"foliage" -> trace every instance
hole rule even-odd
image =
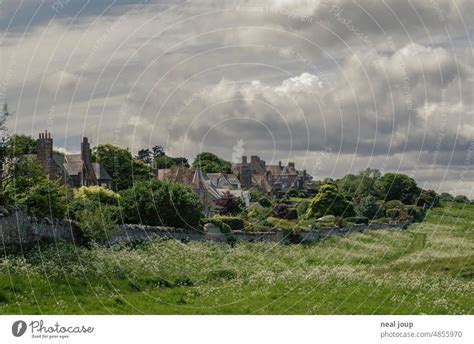
[[[370,219],[374,218],[378,215],[379,211],[379,204],[377,200],[374,196],[369,195],[362,199],[358,209],[360,213],[361,214],[366,217]]]
[[[413,204],[420,193],[420,190],[417,185],[415,180],[407,175],[394,173],[388,173],[381,177],[375,184],[375,188],[377,193],[380,198],[387,201],[394,200],[399,200],[406,204]]]
[[[187,158],[181,157],[179,157],[175,158],[164,155],[165,156],[159,156],[154,159],[154,167],[158,169],[163,169],[170,168],[176,166],[190,167]]]
[[[119,201],[120,195],[112,191],[99,186],[92,186],[86,187],[85,185],[74,191],[74,197],[78,200],[84,202],[89,201],[94,202],[97,206],[101,204],[118,205]]]
[[[306,218],[320,217],[325,215],[344,216],[344,217],[351,216],[355,214],[353,206],[351,202],[347,201],[343,195],[339,193],[336,186],[332,184],[326,184],[321,187],[319,192],[312,200],[309,206],[306,214]]]
[[[296,208],[298,218],[302,219],[304,218],[309,207],[311,201],[306,199],[298,201]]]
[[[297,212],[295,208],[291,208],[288,204],[281,203],[276,205],[273,208],[273,214],[277,217],[279,218],[292,220],[298,218],[298,216]]]
[[[201,168],[202,171],[208,173],[232,173],[232,166],[230,162],[226,161],[214,154],[209,152],[204,152],[198,154],[194,160],[192,166],[194,168]]]
[[[118,206],[115,206],[107,204],[95,207],[86,207],[74,213],[85,238],[100,242],[108,238],[119,229],[118,224],[120,217],[120,210]]]
[[[157,180],[141,181],[137,182],[130,188],[120,192],[120,202],[123,212],[124,222],[129,223],[135,223],[149,225],[162,225],[183,228],[189,227],[193,228],[199,225],[202,214],[202,205],[199,198],[190,187],[177,183],[161,182]]]
[[[10,136],[6,144],[5,149],[5,153],[7,157],[12,158],[16,157],[20,157],[27,154],[37,154],[37,145],[36,141],[30,136],[25,135],[21,134],[16,134],[11,136]]]
[[[391,200],[393,201],[384,202],[382,206],[383,210],[386,211],[392,209],[403,209],[405,208],[405,204],[398,200]]]
[[[228,191],[226,191],[221,198],[215,201],[215,204],[220,207],[219,213],[222,215],[236,215],[242,212],[243,208],[243,203],[241,199],[237,197],[236,197]]]
[[[458,203],[462,203],[469,204],[470,202],[470,200],[464,195],[457,195],[454,199],[454,201]]]
[[[343,193],[351,196],[355,196],[364,197],[375,194],[375,185],[377,181],[381,178],[381,174],[380,170],[367,168],[366,170],[360,171],[357,175],[349,174],[342,178],[336,181],[339,190]]]
[[[208,222],[215,223],[221,223],[225,224],[229,226],[231,230],[235,231],[239,230],[243,230],[245,228],[245,224],[243,220],[239,217],[231,216],[214,216],[208,220],[210,221]]]
[[[359,216],[355,216],[357,217],[349,217],[344,219],[348,222],[350,222],[356,224],[366,224],[366,226],[369,222],[369,218],[367,217]]]
[[[11,164],[9,173],[10,177],[6,182],[5,187],[5,194],[8,199],[15,203],[27,206],[30,214],[40,217],[55,218],[64,218],[67,204],[66,193],[66,189],[57,182],[51,181],[37,161],[33,161],[23,157],[15,159],[15,163]]]
[[[101,163],[104,168],[112,178],[113,189],[116,191],[124,190],[132,186],[135,181],[153,179],[152,168],[142,161],[134,159],[129,150],[109,144],[100,144],[93,148],[93,157],[94,161]]]
[[[442,201],[449,202],[454,201],[454,196],[448,193],[444,192],[440,194],[440,200]]]
[[[225,223],[220,217],[211,217],[213,218],[208,218],[203,220],[203,223],[206,224],[206,223],[210,223],[218,227],[222,233],[227,234],[231,232],[233,230],[232,229],[229,224]]]
[[[151,150],[148,148],[144,148],[139,150],[137,154],[136,159],[141,161],[147,164],[147,165],[151,165],[155,159],[156,159],[162,156],[165,156],[165,153],[163,147],[159,145],[155,145]]]
[[[440,204],[440,198],[438,194],[433,190],[422,190],[419,196],[416,201],[416,205],[426,208],[438,207]]]

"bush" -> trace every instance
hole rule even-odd
[[[100,242],[108,238],[119,229],[117,223],[120,216],[120,210],[117,206],[107,205],[91,208],[86,208],[75,213],[80,228],[81,228],[85,238]]]
[[[326,215],[342,216],[346,217],[355,215],[354,209],[352,203],[346,200],[346,199],[343,195],[339,193],[336,186],[332,184],[326,184],[321,187],[319,193],[314,197],[309,206],[306,214],[306,218],[319,217]]]
[[[215,216],[207,219],[207,222],[214,224],[219,227],[221,223],[227,225],[230,229],[231,230],[235,231],[240,230],[244,230],[245,226],[244,220],[239,217],[221,216]]]
[[[405,206],[401,201],[397,200],[394,200],[386,202],[382,205],[383,209],[385,211],[392,209],[404,209],[405,207]]]
[[[214,217],[212,218],[208,218],[203,220],[204,224],[209,223],[213,225],[214,225],[220,229],[221,233],[227,234],[231,232],[231,228],[228,224],[223,222],[220,218]]]
[[[296,208],[297,213],[298,217],[299,218],[303,219],[306,214],[307,211],[310,204],[310,200],[300,200],[297,205]]]
[[[379,205],[376,198],[373,196],[368,196],[364,198],[363,198],[359,206],[359,212],[365,217],[371,218],[371,219],[377,216],[379,212]]]
[[[369,222],[369,218],[360,216],[358,217],[351,217],[344,219],[348,222],[351,222],[355,224],[367,224],[367,226]]]
[[[140,181],[134,184],[132,188],[124,190],[120,192],[120,204],[122,208],[125,222],[149,225],[155,226],[162,225],[180,228],[194,228],[199,225],[202,215],[201,211],[202,204],[199,198],[190,187],[177,183],[161,182],[157,180],[150,181]]]
[[[259,199],[258,202],[261,206],[266,208],[267,207],[271,207],[273,203],[272,202],[268,197],[263,197]]]
[[[281,203],[273,207],[273,214],[277,217],[283,219],[290,219],[288,220],[296,219],[298,218],[298,214],[295,208],[290,208],[287,204]]]

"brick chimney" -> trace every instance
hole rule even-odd
[[[242,164],[247,164],[247,156],[242,156]]]
[[[37,158],[43,168],[50,178],[52,178],[53,166],[53,140],[50,134],[46,129],[44,133],[39,133],[39,136],[37,140]]]
[[[91,162],[91,151],[89,142],[87,137],[83,137],[83,139],[81,143],[81,157],[84,162],[89,163]]]

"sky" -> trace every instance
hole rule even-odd
[[[192,158],[199,152],[212,151],[228,161],[243,155],[258,155],[269,164],[292,161],[318,179],[329,177],[336,178],[368,168],[377,168],[384,172],[401,172],[414,177],[422,187],[474,197],[473,151],[474,147],[474,71],[473,44],[474,2],[470,0],[367,0],[350,1],[252,0],[136,1],[132,0],[0,0],[0,103],[7,103],[14,115],[8,123],[11,132],[37,136],[40,131],[51,131],[57,148],[75,151],[82,136],[87,136],[93,144],[111,143],[127,147],[134,152],[141,148],[163,145],[168,155]]]

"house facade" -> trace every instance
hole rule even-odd
[[[64,185],[75,188],[83,186],[91,186],[96,185],[111,189],[112,187],[112,179],[105,169],[98,163],[92,162],[92,152],[87,137],[83,138],[81,144],[81,154],[59,154],[53,151],[53,140],[50,133],[46,131],[44,133],[40,133],[37,142],[37,159],[51,180],[61,180]]]
[[[295,168],[294,162],[290,162],[284,167],[280,161],[277,165],[267,165],[265,161],[256,156],[251,156],[250,162],[246,156],[242,156],[241,163],[234,164],[233,168],[235,176],[241,181],[242,187],[248,188],[255,187],[266,194],[278,197],[287,190],[292,187],[301,190],[305,189],[307,183],[313,179],[305,170],[299,171]]]

